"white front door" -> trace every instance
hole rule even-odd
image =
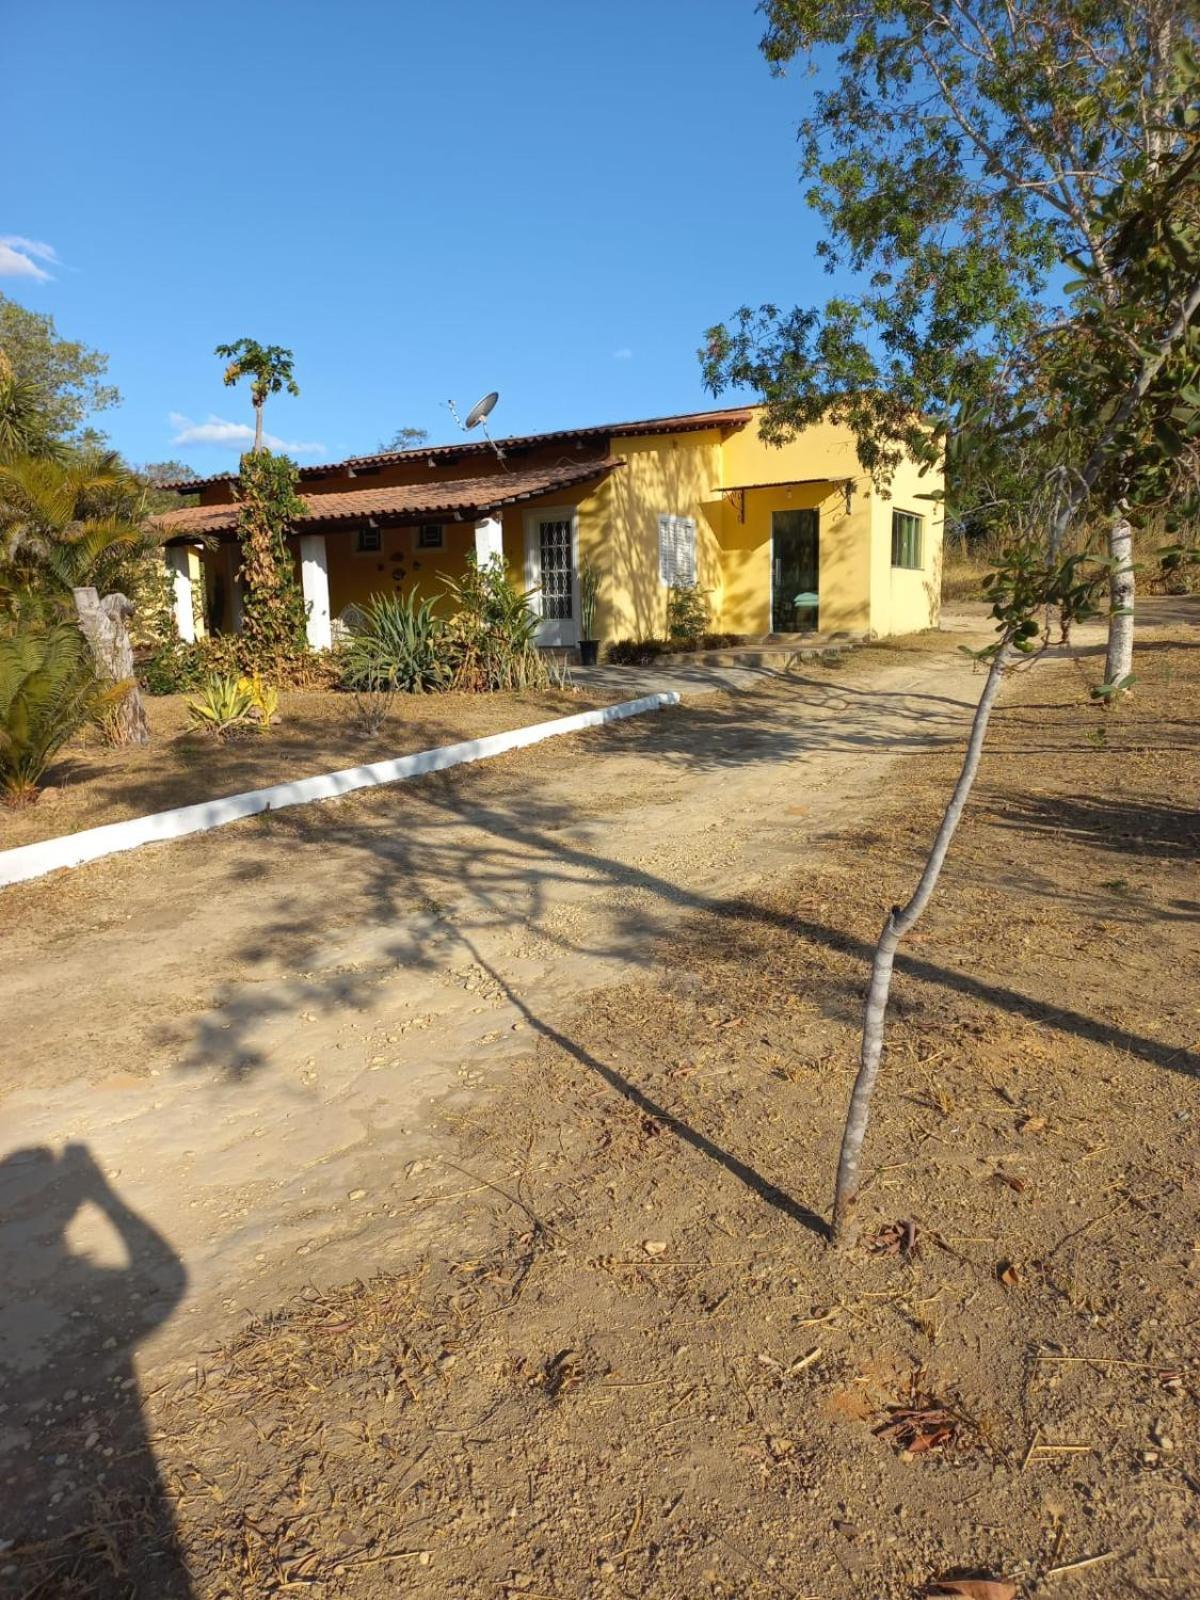
[[[526,586],[540,590],[531,603],[542,619],[537,630],[536,643],[545,646],[572,647],[578,642],[578,610],[575,511],[569,507],[536,510],[526,513]]]

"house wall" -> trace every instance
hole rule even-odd
[[[432,598],[443,592],[442,574],[457,575],[464,570],[466,554],[475,548],[474,523],[443,522],[444,547],[440,550],[418,550],[418,527],[382,528],[380,553],[357,554],[357,529],[350,527],[325,533],[332,614],[336,618],[348,604],[363,606],[375,595],[395,595],[416,590],[422,598]],[[295,537],[288,542],[295,550],[299,546]]]
[[[533,510],[573,506],[577,515],[577,558],[592,561],[601,574],[596,633],[605,640],[665,634],[668,591],[658,577],[658,516],[666,512],[696,519],[698,584],[706,592],[712,628],[754,636],[771,631],[771,525],[773,511],[816,507],[820,517],[820,630],[889,635],[936,625],[941,574],[942,514],[940,505],[920,497],[941,486],[940,474],[921,475],[906,462],[896,472],[890,499],[874,490],[859,464],[849,431],[826,424],[811,427],[782,447],[766,444],[752,421],[742,429],[585,441],[580,449],[563,440],[521,455],[522,463],[581,461],[611,453],[625,462],[601,482],[560,491],[502,512],[503,550],[512,581],[524,586],[526,517]],[[458,575],[475,546],[474,523],[446,521],[444,550],[418,552],[416,527],[384,528],[380,554],[356,555],[354,528],[326,533],[332,615],[381,593],[441,594],[443,574]],[[304,495],[314,500],[322,491],[496,473],[499,465],[489,452],[430,468],[420,459],[352,478],[342,472],[301,484]],[[891,568],[891,513],[894,506],[924,516],[923,565],[919,572]],[[721,492],[723,486],[788,483],[794,486],[749,490],[742,518]],[[223,486],[213,486],[203,498],[227,499]],[[854,485],[848,513],[843,486],[848,480]]]
[[[874,495],[871,510],[871,583],[870,630],[877,637],[917,632],[937,626],[940,614],[943,550],[944,508],[942,502],[923,498],[943,487],[941,474],[921,474],[915,463],[901,462],[889,487],[889,496]],[[915,513],[923,518],[922,543],[922,564],[919,570],[891,566],[893,509]]]

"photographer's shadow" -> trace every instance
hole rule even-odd
[[[115,1192],[85,1145],[68,1145],[60,1156],[47,1148],[20,1149],[0,1162],[0,1439],[0,1594],[132,1600],[188,1600],[192,1591],[177,1542],[174,1520],[147,1434],[133,1358],[138,1343],[173,1314],[187,1282],[183,1265],[168,1243]]]

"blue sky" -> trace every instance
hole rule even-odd
[[[827,293],[796,169],[795,130],[807,85],[803,67],[774,80],[757,50],[763,24],[751,0],[615,0],[602,9],[568,0],[212,1],[202,8],[127,0],[7,0],[6,123],[27,133],[0,175],[0,235],[49,245],[54,258],[0,246],[0,290],[53,316],[61,332],[107,351],[124,403],[98,420],[132,461],[179,457],[205,471],[232,464],[242,442],[202,437],[251,420],[247,389],[225,390],[213,345],[245,335],[294,348],[301,395],[268,404],[267,429],[308,462],[372,450],[401,424],[450,437],[449,397],[463,410],[489,388],[502,392],[493,430],[507,433],[704,407],[696,353],[704,327],[748,301],[806,302]]]

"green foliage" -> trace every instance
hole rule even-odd
[[[705,632],[709,621],[709,610],[706,598],[708,592],[693,585],[672,585],[668,593],[667,616],[667,630],[669,639],[674,643],[685,646],[694,645]]]
[[[190,716],[197,725],[223,737],[229,730],[249,723],[255,702],[247,680],[230,675],[213,674],[205,679],[196,698],[188,700],[187,707]]]
[[[644,639],[631,639],[613,640],[606,648],[605,658],[608,663],[614,665],[645,666],[651,665],[662,656],[671,652],[675,647],[670,640],[652,638]]]
[[[64,446],[54,435],[52,425],[41,392],[31,379],[16,374],[4,353],[0,349],[0,462],[9,462],[25,456],[63,455]]]
[[[19,591],[34,592],[65,615],[72,614],[71,589],[91,584],[102,594],[121,592],[149,615],[165,604],[164,575],[158,539],[147,523],[142,486],[113,453],[107,452],[97,455],[76,453],[65,459],[22,457],[0,465],[0,593],[10,598]]]
[[[99,684],[91,650],[77,626],[61,622],[48,628],[21,627],[0,638],[0,794],[8,805],[24,804],[36,798],[38,785],[55,753],[86,722],[101,716],[125,696],[129,684]]]
[[[426,442],[429,436],[426,429],[410,426],[400,426],[388,439],[381,441],[378,447],[379,453],[404,452],[414,449]]]
[[[255,415],[255,450],[261,450],[263,413],[267,398],[284,390],[297,397],[300,392],[293,375],[294,356],[292,350],[276,345],[263,346],[253,339],[242,338],[232,343],[217,346],[214,353],[228,362],[224,375],[224,385],[232,387],[245,376],[251,380],[251,394]]]
[[[0,293],[0,348],[14,377],[24,384],[35,400],[45,438],[57,442],[77,435],[89,415],[116,405],[120,400],[119,390],[103,382],[109,357],[80,343],[59,337],[52,316],[33,312]]]
[[[144,688],[152,695],[166,695],[192,692],[199,688],[208,677],[215,675],[237,675],[239,670],[238,635],[221,634],[204,637],[188,643],[173,634],[150,655],[143,664],[140,676]]]
[[[299,472],[288,457],[260,449],[242,455],[238,485],[240,542],[242,557],[241,575],[244,583],[242,634],[240,648],[244,666],[277,681],[289,681],[306,649],[306,609],[285,537],[290,524],[308,508],[296,492]]]
[[[595,627],[600,581],[600,573],[589,558],[585,558],[580,565],[578,578],[580,601],[580,616],[581,638],[589,641],[596,638]]]
[[[375,597],[363,611],[360,623],[351,634],[344,651],[343,682],[347,688],[365,695],[386,688],[416,693],[429,692],[448,687],[452,675],[446,628],[430,601],[419,601],[415,593]]]
[[[536,590],[521,591],[509,582],[502,557],[496,555],[480,566],[473,553],[467,556],[465,573],[461,579],[444,578],[446,589],[457,609],[446,627],[453,670],[453,687],[472,692],[490,692],[547,687],[550,681],[546,663],[534,641],[540,618],[529,603]]]
[[[933,464],[949,436],[967,430],[969,446],[946,476],[953,514],[989,505],[993,515],[1023,497],[1032,479],[1080,467],[1104,426],[1105,408],[1130,380],[1130,350],[1145,349],[1161,330],[1170,274],[1162,274],[1148,301],[1126,275],[1151,236],[1175,256],[1175,291],[1197,257],[1187,237],[1196,207],[1178,176],[1196,136],[1196,12],[1157,0],[1136,8],[1102,0],[1081,10],[1075,0],[976,0],[932,14],[925,0],[765,0],[764,54],[776,70],[816,49],[838,53],[799,129],[808,200],[828,229],[818,248],[830,269],[853,272],[866,287],[814,307],[749,309],[710,329],[701,359],[709,386],[745,385],[763,395],[766,437],[777,440],[825,416],[854,430],[862,463],[884,485],[902,451]],[[1142,470],[1141,441],[1113,439],[1109,480]],[[1023,478],[994,459],[1016,443],[1029,472]],[[985,482],[974,482],[977,452],[991,443],[993,460]],[[1062,352],[1053,377],[1048,373],[1047,340]],[[1054,275],[1066,265],[1078,276],[1061,291]]]
[[[649,666],[665,655],[698,651],[718,651],[745,646],[749,642],[744,634],[708,631],[689,639],[663,639],[651,638],[615,640],[606,648],[605,659],[609,664],[620,665]]]

